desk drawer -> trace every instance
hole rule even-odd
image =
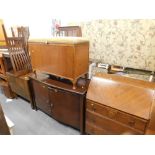
[[[123,124],[116,121],[103,116],[97,114],[88,110],[86,112],[86,133],[93,134],[91,133],[96,134],[96,133],[105,134],[112,134],[110,135],[115,134],[144,134],[144,132],[140,131]]]
[[[86,121],[86,133],[94,135],[108,135],[109,133],[105,130],[104,129],[93,124],[88,121],[87,123]]]
[[[109,107],[102,105],[99,104],[95,102],[88,100],[87,101],[86,109],[102,116],[123,124],[140,131],[144,132],[147,124],[147,120],[142,119],[132,115],[126,113]]]

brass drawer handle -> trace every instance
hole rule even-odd
[[[111,119],[112,118],[116,117],[117,113],[117,111],[109,111],[108,115]]]
[[[95,108],[93,103],[91,103],[92,110],[95,111],[96,111],[96,108]]]
[[[131,127],[135,126],[135,121],[133,120],[129,121],[128,123]]]
[[[92,108],[94,105],[92,102],[91,104]]]
[[[48,89],[55,92],[56,94],[58,91],[59,90],[54,88],[48,87],[48,88]]]
[[[42,87],[43,88],[45,88],[44,84]]]
[[[54,106],[54,104],[51,104],[51,108],[55,107]]]
[[[53,89],[55,90],[53,91],[57,93],[59,91],[57,89]]]

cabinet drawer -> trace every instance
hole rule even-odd
[[[109,134],[123,134],[127,133],[132,134],[144,134],[144,132],[137,130],[126,125],[118,122],[116,121],[95,113],[88,110],[86,112],[86,133],[87,131],[87,125],[88,123],[94,125],[92,126],[96,126],[96,129],[100,129],[100,132],[102,128],[104,132],[102,134],[108,133]],[[89,128],[89,125],[88,126]]]
[[[87,100],[87,104],[86,109],[87,109],[91,111],[113,120],[119,122],[132,128],[134,128],[141,131],[145,131],[146,126],[147,124],[147,120],[142,119],[132,115],[126,113],[109,107],[102,105],[99,104],[95,102],[93,102],[89,100]]]
[[[109,134],[107,131],[102,128],[99,127],[94,125],[94,124],[89,123],[91,122],[86,122],[86,130],[85,128],[86,133],[91,134],[100,135],[104,135],[105,133],[105,135]]]

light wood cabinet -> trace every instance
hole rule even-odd
[[[38,40],[40,39],[33,40],[29,40],[29,50],[31,57],[32,66],[34,70],[37,70],[50,74],[60,77],[68,79],[75,85],[78,78],[88,73],[89,61],[89,42],[86,40],[79,37],[68,37],[63,38],[58,38],[48,39]]]

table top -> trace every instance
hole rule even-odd
[[[30,40],[27,42],[31,43],[40,43],[53,44],[51,43],[62,44],[60,43],[65,44],[76,44],[83,43],[87,43],[90,41],[88,39],[81,37],[55,37],[51,38],[40,38],[28,39]]]

